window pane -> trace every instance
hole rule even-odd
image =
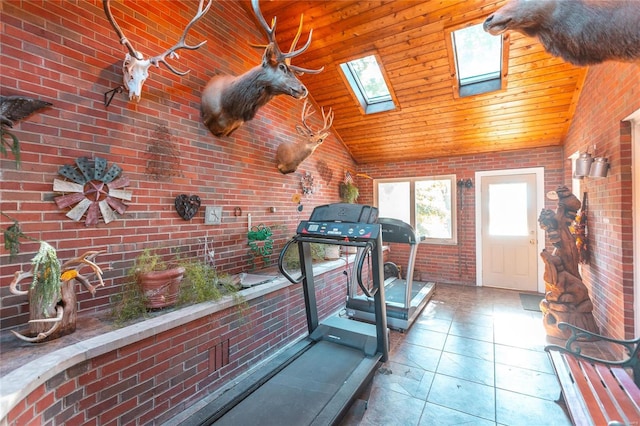
[[[528,235],[527,217],[527,187],[526,183],[516,183],[512,184],[495,184],[489,185],[489,234],[496,236],[524,236]]]
[[[384,101],[387,101],[391,99],[390,93],[387,87],[378,64],[374,55],[358,59],[348,62],[348,65],[355,77],[359,87],[365,97],[367,104]]]
[[[411,197],[410,190],[410,182],[388,182],[378,184],[378,202],[379,216],[401,220],[407,223],[411,223],[410,218],[410,201]]]
[[[451,189],[451,179],[437,180],[417,181],[415,184],[416,208],[416,221],[417,231],[419,235],[423,235],[429,238],[435,238],[448,239],[452,238],[452,221],[451,202],[452,198]]]
[[[456,62],[460,86],[467,84],[471,84],[476,82],[500,78],[502,61],[502,37],[493,36],[486,32],[482,28],[481,24],[454,31],[452,34]]]

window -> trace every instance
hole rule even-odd
[[[491,236],[528,236],[527,209],[528,209],[527,190],[527,183],[522,183],[490,184],[488,188],[488,197],[489,201],[488,210],[489,215],[488,232]]]
[[[377,205],[380,217],[388,217],[401,220],[412,225],[418,234],[426,238],[424,242],[438,244],[457,244],[456,219],[456,187],[455,175],[446,175],[444,176],[376,180],[375,186]]]
[[[508,45],[502,36],[494,36],[484,31],[481,24],[477,24],[450,31],[450,39],[448,43],[453,61],[452,67],[456,77],[457,96],[465,97],[503,89],[504,83],[502,76],[506,74],[503,70],[506,66],[506,60]]]
[[[340,68],[347,83],[350,87],[355,97],[358,101],[364,113],[368,114],[396,109],[391,91],[386,81],[378,60],[375,55],[369,55],[364,57],[340,64]]]

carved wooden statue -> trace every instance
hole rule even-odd
[[[18,271],[10,285],[10,292],[17,295],[28,295],[30,312],[29,331],[26,336],[22,334],[12,331],[16,336],[22,340],[33,343],[51,340],[74,332],[76,328],[77,310],[77,299],[75,291],[75,281],[81,282],[94,296],[97,287],[104,285],[102,278],[102,270],[95,262],[95,257],[102,251],[89,251],[60,265],[56,256],[55,250],[47,242],[42,242],[38,253],[32,261],[32,268],[29,272]],[[78,271],[85,266],[89,266],[96,275],[99,282],[96,286],[91,285],[88,279]],[[19,282],[30,277],[29,290],[19,290],[18,286]]]
[[[549,253],[546,249],[541,252],[541,257],[545,265],[544,277],[545,283],[545,299],[539,304],[543,315],[543,322],[547,335],[567,339],[571,333],[558,329],[558,323],[566,322],[595,333],[600,333],[592,313],[593,305],[589,297],[588,291],[582,280],[578,270],[578,265],[580,257],[574,236],[570,232],[569,227],[581,206],[581,202],[571,193],[567,187],[563,186],[556,190],[558,197],[558,206],[555,212],[548,209],[543,209],[539,218],[539,224],[546,232],[550,240],[555,247],[553,253]]]

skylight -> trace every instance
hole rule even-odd
[[[502,36],[493,36],[483,30],[481,24],[463,28],[452,32],[451,35],[456,67],[456,74],[458,79],[459,95],[463,97],[501,89],[502,85],[501,81],[503,57],[502,47],[503,43]]]
[[[374,54],[368,56],[340,64],[341,69],[356,98],[357,98],[363,110],[367,114],[390,110],[395,108],[390,90],[386,83],[383,73]]]

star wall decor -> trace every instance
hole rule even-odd
[[[121,177],[122,169],[116,163],[107,168],[108,163],[105,159],[98,157],[93,158],[81,157],[76,159],[75,165],[65,165],[59,169],[59,174],[63,176],[68,180],[54,179],[53,186],[54,191],[63,193],[63,195],[57,196],[54,200],[59,208],[64,209],[72,207],[65,215],[78,223],[85,216],[85,226],[94,226],[98,224],[101,215],[106,225],[117,218],[116,213],[123,215],[128,207],[122,200],[130,201],[132,197],[132,192],[123,188],[129,185],[130,181],[128,177]]]

